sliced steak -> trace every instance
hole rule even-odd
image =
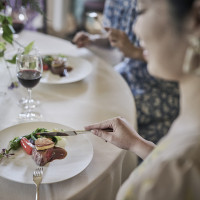
[[[32,157],[34,161],[35,161],[37,165],[42,166],[43,166],[47,163],[51,161],[53,152],[54,152],[53,148],[48,149],[44,150],[37,150],[35,147],[32,152]]]
[[[43,166],[47,163],[52,161],[56,159],[62,159],[66,157],[67,153],[65,149],[58,147],[52,147],[54,148],[50,148],[45,150],[38,150],[34,148],[32,152],[32,157],[34,161],[35,161],[37,165],[42,166]]]

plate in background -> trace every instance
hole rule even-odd
[[[41,83],[50,84],[63,84],[76,82],[81,80],[87,77],[92,71],[92,64],[88,61],[82,58],[78,57],[68,56],[66,54],[67,61],[69,66],[70,66],[73,68],[71,72],[68,73],[69,76],[66,76],[62,77],[58,75],[54,74],[49,70],[47,71],[43,71],[43,73],[42,77],[40,81]],[[51,55],[54,56],[58,56],[56,55]]]

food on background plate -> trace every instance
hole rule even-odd
[[[63,59],[58,58],[58,59],[53,60],[51,63],[51,72],[54,74],[63,75],[64,74],[65,64]]]
[[[43,57],[43,70],[45,71],[49,70],[54,74],[56,74],[62,76],[68,76],[68,73],[72,71],[73,69],[73,67],[69,66],[69,62],[67,57],[63,55],[55,55],[57,56],[51,55],[47,55]]]
[[[0,160],[4,157],[9,157],[13,155],[14,155],[14,153],[10,153],[11,150],[16,150],[22,147],[25,152],[29,155],[32,155],[32,157],[36,164],[40,166],[43,166],[49,162],[50,162],[56,159],[62,159],[66,157],[67,153],[65,149],[61,148],[58,144],[60,140],[64,140],[64,138],[57,136],[41,136],[36,134],[36,133],[43,132],[49,132],[47,129],[43,128],[38,128],[35,130],[30,134],[21,137],[17,137],[10,141],[9,144],[9,148],[7,149],[2,149],[2,151],[0,154]]]

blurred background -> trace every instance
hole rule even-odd
[[[51,35],[63,38],[64,39],[71,40],[75,34],[77,32],[81,30],[85,30],[91,33],[101,33],[101,28],[102,14],[104,6],[105,0],[38,0],[40,7],[45,15],[43,15],[29,8],[23,8],[23,5],[20,4],[20,1],[13,0],[11,4],[12,10],[7,12],[12,12],[13,22],[14,27],[18,33],[19,32],[24,29],[28,30],[37,31]]]
[[[82,31],[86,31],[92,34],[105,34],[105,31],[102,26],[103,16],[103,12],[105,0],[38,0],[30,1],[27,7],[27,0],[9,0],[9,4],[6,4],[6,14],[12,17],[14,30],[16,31],[15,38],[17,38],[19,33],[23,30],[27,30],[39,32],[50,35],[55,36],[67,40],[71,41],[77,32]],[[103,58],[107,62],[111,65],[114,66],[122,60],[123,54],[116,48],[107,49],[99,47],[94,45],[87,46],[87,48],[99,57]],[[5,0],[0,0],[1,3],[8,2]],[[26,6],[22,5],[25,1]],[[1,28],[0,31],[1,34]]]

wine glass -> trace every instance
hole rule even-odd
[[[32,108],[33,109],[39,106],[40,105],[40,101],[38,100],[33,99],[33,97],[30,101],[29,97],[23,97],[19,100],[18,104],[21,108],[26,109]]]
[[[27,109],[19,114],[19,118],[25,120],[36,120],[41,118],[42,117],[40,113],[34,111],[32,105],[31,107],[32,97],[32,88],[36,86],[39,82],[43,71],[42,59],[37,49],[34,48],[27,54],[24,53],[23,49],[19,49],[16,60],[17,66],[17,77],[19,81],[28,91],[29,97],[27,101]]]
[[[14,38],[17,38],[19,33],[23,30],[26,23],[28,19],[26,12],[26,11],[25,7],[19,4],[20,5],[16,4],[11,7],[8,13],[10,13],[9,15],[12,17],[13,27],[15,31]],[[40,101],[38,100],[31,99],[31,102],[28,97],[22,97],[19,101],[19,106],[23,108],[24,109],[33,108],[37,107],[40,103]]]
[[[18,37],[18,33],[19,33],[23,30],[25,25],[27,21],[26,9],[22,6],[17,5],[17,6],[15,5],[12,9],[11,15],[13,24],[13,27],[15,31],[14,37],[16,38]]]

